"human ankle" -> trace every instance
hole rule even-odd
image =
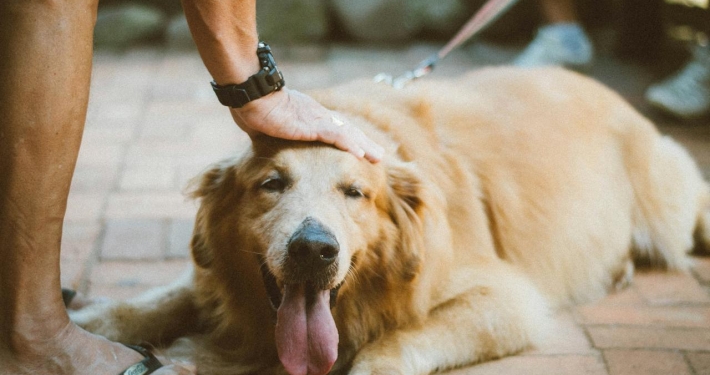
[[[21,361],[26,360],[32,360],[36,358],[45,358],[48,354],[63,350],[64,343],[71,340],[72,333],[77,327],[67,320],[65,324],[58,329],[55,323],[48,324],[45,328],[35,327],[29,329],[21,325],[5,330],[3,339],[4,345],[4,349],[16,359]]]

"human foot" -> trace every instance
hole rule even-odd
[[[583,70],[587,68],[591,65],[594,53],[592,44],[585,32],[577,23],[561,23],[548,25],[539,29],[536,37],[513,62],[514,65],[521,67],[562,66],[572,69]]]
[[[109,341],[101,337],[88,333],[71,323],[57,335],[47,340],[21,343],[17,342],[12,349],[4,345],[0,349],[0,374],[7,375],[84,375],[105,374],[109,375],[120,374],[128,368],[144,359],[143,355],[123,345]],[[154,375],[182,375],[195,374],[195,368],[189,365],[172,364],[152,373]]]

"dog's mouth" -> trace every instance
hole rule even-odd
[[[268,265],[263,260],[260,262],[261,266],[261,271],[263,282],[269,298],[270,303],[274,311],[278,311],[283,299],[283,293],[280,287],[279,287],[276,279],[272,272],[268,269]],[[335,307],[339,290],[342,284],[342,283],[329,290],[330,294],[330,298],[329,305],[330,309]],[[305,284],[311,289],[316,289],[309,283]]]
[[[338,344],[338,334],[333,317],[330,311],[335,305],[340,285],[330,290],[317,288],[310,282],[286,284],[281,290],[275,277],[268,268],[267,262],[261,262],[261,271],[264,284],[272,306],[277,311],[277,320],[275,329],[277,350],[280,360],[289,374],[294,375],[319,375],[328,373],[337,358]]]

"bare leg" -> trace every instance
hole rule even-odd
[[[26,374],[116,374],[143,358],[139,354],[125,347],[90,334],[70,323],[61,299],[59,270],[60,242],[68,192],[79,149],[87,105],[92,53],[92,32],[96,16],[97,0],[77,0],[35,1],[3,0],[0,4],[0,143],[0,275],[0,373],[7,375]]]
[[[515,60],[513,64],[521,67],[552,66],[563,66],[573,69],[585,69],[591,64],[593,57],[593,47],[590,41],[579,22],[573,0],[539,0],[546,24],[538,30],[537,36]]]
[[[552,24],[557,23],[577,23],[579,22],[574,5],[573,0],[540,0],[543,13],[547,22]]]

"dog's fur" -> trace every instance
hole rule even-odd
[[[92,306],[74,313],[72,318],[88,329],[118,341],[133,343],[174,344],[166,353],[194,358],[202,374],[283,373],[275,345],[275,317],[260,272],[262,261],[281,288],[289,279],[287,246],[292,235],[307,217],[323,224],[341,246],[334,266],[317,281],[322,290],[341,285],[332,314],[339,334],[338,357],[332,373],[363,374],[424,374],[512,354],[538,344],[551,328],[550,308],[597,299],[631,281],[635,261],[682,272],[690,265],[685,253],[696,244],[710,246],[710,190],[689,155],[610,90],[585,77],[558,69],[526,70],[498,68],[481,70],[453,81],[421,81],[399,91],[382,84],[361,82],[311,94],[388,149],[383,163],[372,164],[326,145],[261,138],[240,156],[217,164],[200,178],[193,195],[201,200],[192,242],[194,271],[175,284],[124,303]]]

